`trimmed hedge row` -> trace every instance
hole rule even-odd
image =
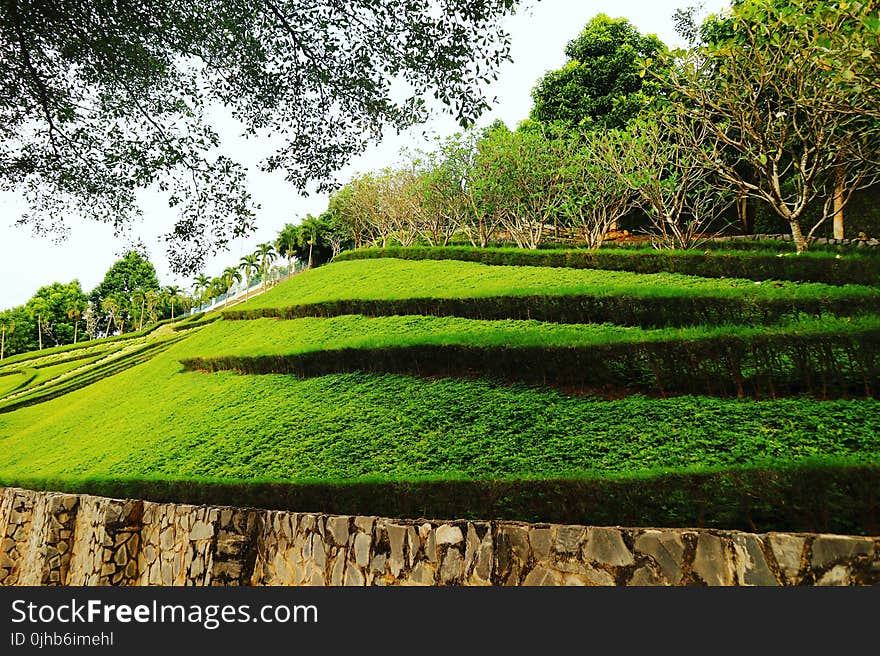
[[[767,325],[798,318],[802,315],[850,316],[877,311],[877,299],[862,295],[826,297],[819,299],[748,299],[740,297],[718,297],[689,295],[637,297],[626,295],[524,295],[468,298],[415,298],[384,300],[346,299],[285,307],[230,310],[223,313],[224,318],[232,320],[247,320],[263,318],[293,319],[302,318],[323,318],[347,315],[361,315],[374,317],[402,315],[449,316],[471,319],[494,320],[513,319],[575,324],[604,323],[645,328],[654,328],[733,324]]]
[[[506,520],[592,525],[703,527],[763,532],[770,531],[816,532],[880,535],[880,467],[873,465],[813,464],[701,472],[663,473],[644,478],[612,479],[577,477],[557,480],[349,482],[330,484],[146,480],[0,478],[1,485],[178,503],[244,506],[303,512],[411,518]]]
[[[95,347],[110,343],[134,339],[148,335],[160,327],[171,322],[171,319],[165,319],[142,329],[134,332],[82,341],[75,344],[69,344],[48,348],[42,350],[20,353],[0,361],[0,367],[20,362],[83,348]]]
[[[805,393],[821,397],[858,395],[875,396],[880,388],[880,329],[875,327],[838,334],[780,333],[746,337],[730,335],[581,347],[484,347],[461,345],[426,345],[374,348],[346,348],[297,354],[244,357],[235,356],[181,359],[185,371],[237,371],[247,374],[284,374],[307,377],[356,372],[385,373],[431,377],[486,377],[498,380],[559,387],[592,392],[646,392],[660,394],[700,394],[725,397],[738,396],[772,397]]]
[[[782,280],[802,282],[817,282],[834,285],[851,284],[873,285],[880,284],[880,258],[850,255],[845,257],[781,256],[748,252],[728,253],[685,251],[629,251],[624,248],[585,250],[478,249],[467,247],[418,247],[412,248],[391,247],[382,249],[362,249],[342,252],[334,261],[381,258],[388,257],[413,260],[449,259],[475,262],[490,265],[533,266],[562,267],[652,273],[668,272],[712,278],[734,278],[756,280]]]
[[[46,387],[36,388],[32,392],[0,404],[0,413],[5,413],[21,408],[50,400],[85,387],[91,384],[149,360],[157,354],[182,338],[178,337],[145,345],[134,351],[118,358],[89,369],[73,377],[53,383],[49,382]]]

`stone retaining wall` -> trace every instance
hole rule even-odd
[[[0,487],[0,585],[622,585],[880,585],[880,538],[778,533],[758,534],[702,529],[660,529],[571,526],[506,522],[402,520],[156,503]]]
[[[793,241],[793,236],[789,233],[783,234],[764,234],[742,235],[725,235],[712,238],[707,241],[715,242],[746,241]],[[858,248],[868,247],[873,248],[880,247],[880,240],[875,238],[857,239],[839,239],[820,237],[814,237],[809,243],[819,245],[831,245],[854,246]]]

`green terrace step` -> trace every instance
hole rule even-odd
[[[562,325],[511,321],[499,322],[427,317],[341,317],[336,319],[218,323],[185,347],[192,356],[180,358],[186,371],[237,371],[247,374],[289,374],[303,378],[353,372],[399,374],[429,377],[489,378],[494,380],[560,387],[580,393],[618,394],[622,393],[689,394],[772,397],[804,393],[820,396],[874,396],[880,388],[880,317],[873,316],[851,321],[831,319],[757,328],[736,327],[652,330],[603,326]]]
[[[341,262],[307,272],[236,309],[222,312],[227,319],[322,317],[355,314],[378,316],[413,314],[488,319],[530,319],[566,323],[612,323],[650,328],[656,327],[730,323],[767,324],[805,314],[850,316],[880,310],[880,289],[854,285],[837,287],[829,285],[704,279],[674,274],[644,275],[624,272],[497,266],[451,261],[417,262],[389,259],[385,260]]]

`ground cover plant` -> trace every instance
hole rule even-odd
[[[808,316],[802,310],[765,326],[720,323],[703,314],[701,326],[657,330],[614,324],[573,324],[504,318],[491,321],[427,315],[217,321],[217,315],[198,317],[183,331],[165,329],[0,405],[0,483],[168,500],[284,507],[300,510],[411,516],[455,517],[640,525],[704,525],[755,530],[831,530],[851,533],[877,532],[876,496],[880,493],[879,401],[870,397],[875,392],[877,319],[868,312],[878,290],[855,286],[703,279],[678,274],[642,274],[546,267],[489,266],[459,261],[413,262],[396,259],[344,261],[298,275],[242,307],[368,298],[410,302],[414,294],[525,294],[536,290],[561,308],[576,302],[573,292],[596,296],[625,292],[647,304],[653,293],[668,304],[671,290],[699,301],[716,293],[724,302],[828,303],[828,299],[847,299],[845,316]],[[286,358],[307,356],[331,362],[326,376],[190,372],[180,362],[230,359],[232,365],[248,359],[270,364],[252,373],[269,372]],[[623,383],[610,395],[545,386],[567,366]],[[664,383],[709,376],[714,388],[700,394],[662,397],[680,393],[671,382],[658,392],[652,352]],[[0,369],[74,366],[76,353],[58,352]],[[427,348],[408,375],[384,373],[387,363]],[[765,354],[777,397],[773,398],[749,353]],[[368,364],[361,373],[338,373],[339,362]],[[730,370],[731,354],[743,354],[739,384]],[[463,357],[441,359],[429,349],[454,348]],[[430,363],[449,362],[456,368],[432,377]],[[591,364],[570,354],[601,353]],[[761,400],[722,397],[759,392]],[[492,381],[493,367],[506,375]]]
[[[851,321],[828,319],[759,328],[729,327],[647,330],[607,325],[570,325],[515,321],[488,321],[414,316],[371,318],[357,316],[320,320],[219,322],[187,344],[195,355],[181,359],[187,371],[237,371],[250,374],[280,373],[306,377],[357,371],[440,377],[488,377],[494,379],[568,388],[572,391],[620,394],[622,390],[651,392],[656,394],[693,393],[728,396],[774,396],[803,392],[820,396],[850,395],[873,396],[880,382],[880,365],[875,356],[880,340],[880,318],[872,317]]]
[[[149,491],[150,483],[189,481],[190,493],[199,495],[200,481],[227,484],[238,491],[238,503],[249,503],[249,485],[267,481],[287,485],[365,486],[418,480],[468,480],[492,487],[493,481],[531,478],[588,481],[636,476],[650,489],[650,480],[663,473],[698,474],[735,467],[826,467],[865,495],[876,489],[877,480],[863,474],[863,468],[878,465],[878,402],[865,400],[817,401],[802,398],[759,402],[690,397],[661,400],[634,395],[615,401],[571,398],[551,391],[496,385],[485,381],[425,380],[410,377],[351,374],[299,380],[286,376],[201,375],[180,373],[175,351],[179,345],[146,363],[58,399],[0,416],[0,477],[5,482],[41,479],[72,484],[86,480],[143,482],[140,491]],[[308,510],[321,510],[338,495],[329,493]],[[753,490],[756,502],[772,504],[765,490]],[[93,427],[71,440],[71,426]],[[563,499],[548,495],[545,512]],[[478,502],[470,510],[487,510]],[[839,517],[857,524],[851,515]]]
[[[476,263],[453,261],[431,261],[413,262],[395,259],[340,262],[302,274],[239,307],[223,312],[224,317],[235,319],[266,317],[289,318],[349,314],[384,315],[407,314],[451,315],[479,319],[532,319],[570,323],[612,323],[653,327],[729,323],[770,323],[804,314],[845,314],[875,311],[880,305],[880,289],[858,285],[838,286],[771,281],[715,280],[677,274],[649,274],[540,267],[489,266]]]

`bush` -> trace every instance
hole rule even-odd
[[[403,248],[363,249],[345,252],[336,257],[336,261],[389,257],[414,260],[449,259],[476,262],[492,265],[564,267],[648,273],[670,272],[712,278],[736,278],[754,280],[785,280],[803,282],[818,282],[837,285],[848,284],[874,285],[880,283],[880,258],[851,255],[838,259],[826,252],[797,256],[791,255],[785,256],[744,252],[646,251],[613,248],[593,250],[560,250],[478,249],[463,247],[448,248]]]
[[[256,482],[230,483],[204,480],[78,479],[0,478],[0,484],[40,489],[167,502],[229,506],[250,506],[268,509],[407,518],[423,517],[445,519],[508,520],[570,524],[675,527],[690,526],[763,532],[782,531],[877,535],[880,531],[880,467],[820,463],[800,466],[739,468],[624,478],[581,477],[545,480],[449,480],[307,484]]]
[[[786,326],[762,333],[751,331],[693,338],[562,347],[504,346],[478,346],[463,344],[431,344],[367,348],[343,348],[286,355],[234,356],[182,359],[185,371],[215,371],[234,370],[249,374],[292,374],[303,378],[354,372],[385,373],[433,377],[486,377],[498,380],[573,388],[577,391],[627,393],[646,391],[658,394],[700,394],[720,396],[776,396],[805,393],[825,398],[836,395],[876,395],[880,381],[880,327],[875,320],[850,329],[825,331]]]
[[[435,316],[451,316],[472,319],[497,320],[503,319],[528,320],[573,324],[604,323],[652,328],[731,324],[749,324],[766,325],[806,315],[851,316],[876,310],[877,298],[864,295],[794,299],[696,296],[684,293],[680,296],[580,295],[536,296],[531,295],[463,298],[415,298],[376,300],[337,300],[284,307],[231,310],[224,312],[224,318],[232,320],[248,320],[262,318],[293,319],[311,317],[323,318],[355,314],[369,316],[418,315]]]

